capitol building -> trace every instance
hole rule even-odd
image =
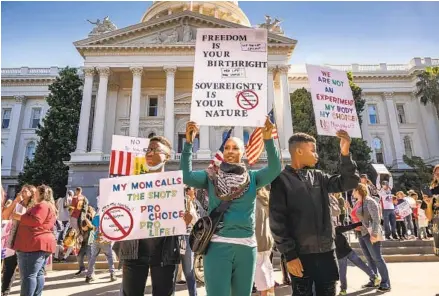
[[[84,79],[83,96],[76,149],[67,163],[69,167],[68,188],[79,186],[84,187],[84,193],[95,203],[99,179],[107,177],[112,134],[140,137],[163,135],[172,141],[173,149],[172,158],[167,169],[177,169],[183,145],[185,128],[190,112],[196,34],[198,28],[240,28],[253,27],[236,1],[215,2],[183,1],[163,2],[155,1],[137,24],[117,29],[109,18],[96,22],[95,27],[88,35],[84,32],[86,38],[72,43],[85,61],[80,72]],[[372,155],[374,162],[384,164],[396,172],[409,168],[403,161],[403,154],[421,156],[429,164],[439,164],[439,122],[433,105],[423,106],[414,95],[417,73],[429,66],[439,66],[439,58],[415,57],[401,64],[378,64],[326,65],[338,69],[353,72],[354,81],[363,89],[363,95],[366,100],[362,128],[363,137],[373,150]],[[56,67],[32,68],[24,66],[20,68],[1,68],[1,118],[2,122],[1,147],[2,184],[10,198],[15,194],[18,174],[22,171],[26,157],[32,160],[38,140],[35,130],[49,109],[45,97],[49,94],[48,87],[56,78],[60,69]],[[277,20],[266,17],[266,22],[259,25],[268,29],[268,104],[276,106],[276,122],[279,132],[279,143],[284,161],[288,161],[289,155],[287,149],[288,140],[294,129],[290,109],[290,94],[296,89],[309,86],[304,65],[290,65],[289,61],[294,52],[297,41],[291,36],[285,36]],[[202,126],[194,147],[194,168],[199,169],[205,168],[220,145],[228,127],[208,127]],[[236,127],[233,134],[247,141],[252,132],[251,128]],[[260,166],[267,162],[263,153]]]

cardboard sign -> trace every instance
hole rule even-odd
[[[1,223],[1,245],[2,251],[1,258],[3,259],[11,256],[15,254],[15,251],[9,248],[5,248],[6,241],[8,240],[11,233],[13,222],[12,224],[12,220],[2,220]]]
[[[395,210],[401,218],[404,218],[412,213],[412,211],[409,203],[405,201],[400,204],[396,206]]]
[[[211,126],[247,126],[260,127],[264,125],[267,109],[267,29],[242,28],[236,29],[224,29],[198,28],[197,33],[191,109],[191,115],[190,119],[200,125]]]
[[[109,172],[110,175],[126,176],[131,175],[138,175],[147,171],[146,166],[145,153],[149,143],[149,139],[145,138],[140,138],[116,135],[112,135],[111,155],[110,159]]]
[[[186,226],[183,219],[184,211],[184,187],[182,173],[181,171],[171,171],[173,172],[155,173],[105,179],[101,179],[99,188],[100,194],[98,204],[100,211],[100,232],[107,240],[114,241],[141,239],[168,236],[183,235],[187,234]]]
[[[353,138],[362,138],[359,121],[356,110],[354,101],[346,72],[324,67],[312,65],[306,65],[311,91],[313,106],[315,117],[317,132],[320,135],[335,136],[338,130],[345,130]]]
[[[372,166],[378,175],[379,174],[386,174],[391,175],[391,174],[388,170],[384,164],[372,164]]]

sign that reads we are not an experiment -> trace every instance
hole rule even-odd
[[[361,138],[361,131],[353,97],[346,71],[340,71],[325,67],[310,65],[306,65],[307,68],[308,78],[311,88],[311,92],[317,132],[320,135],[335,136],[338,130],[345,130],[352,138]]]
[[[251,126],[258,127],[263,126],[267,112],[267,29],[213,29],[207,28],[197,30],[191,111],[191,121],[196,121],[199,125],[214,126]]]

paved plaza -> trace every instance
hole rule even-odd
[[[433,262],[431,263],[392,263],[388,264],[392,283],[392,292],[384,295],[401,296],[434,296],[439,295],[439,262]],[[90,284],[86,284],[83,278],[73,278],[74,271],[59,271],[49,272],[47,276],[43,296],[114,296],[119,295],[120,279],[116,282],[110,282],[109,274],[104,270],[98,272],[96,282]],[[367,277],[358,269],[354,267],[348,267],[348,291],[350,296],[367,295],[382,295],[374,290],[366,290],[359,288],[367,281]],[[281,287],[276,290],[276,296],[292,295],[289,287]],[[185,285],[177,285],[177,291],[176,296],[188,295]],[[19,295],[19,281],[16,279],[11,295]],[[202,296],[206,295],[205,289],[201,286],[198,290],[198,295]],[[147,295],[151,295],[151,288],[149,280],[145,291]],[[276,277],[280,283],[281,277],[281,273],[277,270]]]

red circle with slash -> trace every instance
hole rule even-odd
[[[239,92],[236,97],[239,107],[245,110],[251,110],[258,106],[259,102],[259,100],[258,96],[255,91],[249,90],[246,90]]]
[[[115,241],[121,240],[127,237],[131,232],[133,228],[133,217],[129,210],[123,207],[117,206],[110,208],[104,212],[101,218],[100,225],[100,230],[103,236],[110,240]],[[113,223],[113,225],[108,225],[108,229],[106,226],[106,232],[104,231],[103,224],[106,223]],[[118,233],[116,232],[120,232],[120,236],[114,236],[113,233]],[[112,233],[105,233],[111,231],[114,232]]]

